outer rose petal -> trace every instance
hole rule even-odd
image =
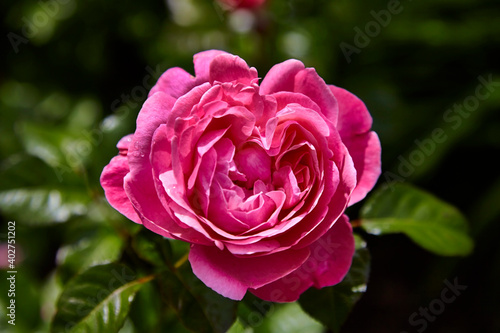
[[[163,92],[175,98],[178,98],[186,93],[196,85],[196,82],[194,77],[183,69],[176,67],[169,69],[161,75],[157,82],[149,92],[148,97],[159,91]]]
[[[189,255],[189,260],[191,264],[194,274],[208,286],[223,296],[236,300],[242,300],[248,288],[258,288],[283,277],[292,272],[302,265],[310,255],[309,248],[297,250],[290,250],[264,256],[256,257],[235,257],[226,250],[222,251],[215,247],[204,246],[200,245],[192,245]]]
[[[153,135],[158,127],[162,124],[166,123],[169,114],[175,101],[171,96],[162,92],[158,92],[147,99],[138,115],[137,126],[134,136],[129,148],[128,159],[130,170],[124,180],[124,184],[125,192],[136,209],[142,222],[145,227],[165,237],[174,238],[179,238],[182,236],[190,240],[200,242],[207,243],[206,239],[193,229],[183,229],[175,222],[165,209],[160,200],[157,193],[153,178],[152,166],[150,162],[150,155]]]
[[[129,171],[127,156],[119,155],[113,158],[108,165],[104,168],[100,178],[101,184],[105,192],[106,197],[111,206],[131,220],[137,223],[141,223],[141,221],[137,214],[124,190],[124,178]]]
[[[354,204],[363,199],[376,183],[381,173],[381,147],[379,139],[375,132],[369,132],[362,135],[358,135],[350,138],[344,139],[344,143],[348,149],[353,159],[357,173],[357,185],[352,194],[349,202],[349,206]]]
[[[319,106],[323,115],[335,125],[337,124],[338,114],[338,105],[335,96],[324,81],[313,68],[305,68],[303,63],[295,59],[291,59],[283,62],[272,67],[263,80],[261,84],[260,91],[261,95],[286,92],[284,91],[299,93],[309,97],[315,104]]]
[[[251,84],[253,80],[257,78],[257,72],[255,68],[249,68],[246,62],[239,57],[228,54],[221,54],[213,59],[210,64],[210,84],[215,81],[224,82],[228,82],[237,81],[249,85]]]
[[[311,68],[307,68],[296,74],[295,81],[294,91],[304,94],[313,100],[321,109],[322,114],[333,123],[334,127],[337,125],[339,109],[336,99],[326,83],[324,81],[317,73],[315,69]]]
[[[195,54],[193,58],[194,66],[196,77],[201,83],[208,82],[210,73],[210,65],[214,58],[221,54],[229,55],[229,53],[223,51],[215,50],[208,50]]]
[[[260,88],[260,94],[265,95],[285,91],[293,92],[294,90],[295,78],[296,74],[305,68],[304,64],[298,60],[291,59],[278,64],[273,66],[266,75],[262,81]]]
[[[337,127],[343,141],[353,159],[355,167],[357,171],[357,185],[350,198],[349,206],[363,199],[369,191],[373,188],[381,173],[381,146],[376,132],[369,132],[372,124],[372,119],[365,105],[358,97],[344,89],[331,85],[330,88],[337,100],[339,105],[339,118]]]
[[[157,82],[149,92],[148,97],[152,96],[155,93],[161,91],[175,98],[179,98],[196,86],[209,81],[210,75],[210,65],[214,59],[216,57],[220,55],[234,56],[223,51],[215,50],[209,50],[194,55],[193,60],[196,77],[194,77],[183,69],[176,67],[169,69],[161,75]]]
[[[356,96],[345,89],[331,85],[329,85],[330,90],[331,90],[338,102],[340,111],[339,114],[339,118],[337,128],[342,138],[344,138],[358,134],[362,134],[370,131],[372,124],[372,118],[364,103]]]
[[[312,286],[317,288],[321,288],[334,285],[342,281],[350,268],[355,249],[354,239],[351,226],[346,215],[344,215],[339,218],[334,225],[328,232],[309,247],[311,254],[307,260],[301,267],[284,277],[260,288],[249,290],[254,294],[261,299],[274,302],[291,302],[296,301],[305,290]]]

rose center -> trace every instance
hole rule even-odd
[[[252,188],[255,181],[261,179],[265,184],[269,184],[271,180],[271,158],[264,149],[257,145],[253,144],[237,151],[234,158],[235,164],[239,172],[245,176],[247,182],[243,182],[244,186],[248,189]]]

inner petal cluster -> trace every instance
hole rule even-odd
[[[279,111],[276,99],[270,95],[261,96],[257,83],[243,84],[239,82],[221,83],[215,81],[212,85],[208,84],[187,96],[185,101],[174,106],[168,122],[172,129],[167,135],[173,151],[170,168],[160,174],[159,178],[165,191],[165,203],[177,219],[213,239],[220,248],[227,243],[249,246],[264,237],[277,236],[295,225],[316,206],[319,194],[324,186],[324,148],[328,148],[324,138],[328,128],[316,111],[291,102]]]

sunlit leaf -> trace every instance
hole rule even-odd
[[[62,284],[58,281],[56,272],[54,270],[45,281],[43,286],[41,290],[41,295],[40,299],[41,305],[41,310],[40,315],[45,324],[49,325],[56,311],[56,307],[57,301],[62,291]]]
[[[228,333],[252,333],[255,331],[250,327],[246,327],[238,317],[237,319],[227,332]]]
[[[428,250],[437,254],[450,256],[457,255],[467,255],[473,250],[473,240],[469,237],[467,221],[458,209],[428,193],[405,184],[396,184],[389,187],[384,187],[369,198],[361,210],[361,226],[368,232],[375,235],[395,233],[404,233],[419,245]]]
[[[45,125],[43,126],[39,124],[27,122],[18,124],[18,132],[25,149],[28,153],[41,159],[51,166],[67,165],[64,153],[61,149],[62,142],[65,138],[65,134],[60,127],[52,127]]]
[[[70,173],[82,168],[88,161],[94,149],[99,145],[103,135],[97,129],[97,133],[88,129],[80,129],[76,130],[59,126],[44,125],[31,122],[23,122],[18,125],[18,132],[26,152],[43,160],[55,170],[60,180],[64,179],[65,174]]]
[[[0,191],[0,211],[19,220],[24,224],[37,225],[42,224],[64,222],[73,216],[85,214],[88,211],[86,205],[89,203],[90,199],[86,193],[76,189],[68,190],[64,190],[55,188],[39,187],[31,187],[29,188],[22,188]]]
[[[305,313],[297,303],[290,303],[277,306],[275,312],[267,316],[263,323],[262,327],[255,328],[255,332],[280,333],[300,333],[304,332],[313,333],[320,333],[324,331],[324,327]]]
[[[132,302],[137,291],[154,277],[140,277],[124,265],[114,263],[105,265],[95,266],[90,268],[70,281],[66,286],[57,304],[57,312],[52,323],[51,332],[55,333],[64,332],[74,333],[72,332],[107,333],[118,332],[125,322]]]
[[[56,260],[58,267],[59,276],[62,276],[64,281],[72,276],[85,270],[92,266],[100,265],[110,263],[116,261],[120,256],[124,244],[122,238],[111,228],[100,227],[93,233],[80,238],[78,242],[64,246],[58,249]]]
[[[268,312],[264,314],[260,310],[250,312],[245,319],[239,318],[231,327],[227,333],[301,333],[305,332],[310,333],[323,333],[325,327],[305,313],[297,303],[277,304],[279,303],[269,303],[270,305]]]

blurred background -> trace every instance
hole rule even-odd
[[[135,130],[135,119],[149,90],[162,72],[177,65],[192,73],[192,55],[197,52],[213,48],[226,50],[245,59],[263,77],[274,64],[293,57],[316,69],[327,83],[344,87],[359,96],[368,106],[383,147],[383,173],[378,184],[396,181],[412,183],[457,206],[467,216],[476,245],[473,255],[465,258],[438,257],[414,245],[406,236],[366,237],[372,257],[372,271],[367,290],[343,327],[343,332],[415,332],[424,325],[411,324],[411,315],[440,297],[446,280],[467,286],[456,299],[426,323],[425,332],[500,332],[500,247],[500,179],[498,159],[500,152],[500,5],[496,0],[373,1],[349,0],[268,0],[262,7],[249,10],[234,10],[211,0],[84,1],[79,0],[4,1],[0,3],[2,44],[0,67],[0,196],[2,269],[7,270],[5,245],[8,221],[16,221],[17,267],[17,307],[15,332],[46,332],[61,283],[81,269],[75,262],[85,265],[113,259],[121,252],[124,242],[116,240],[136,226],[108,206],[98,180],[102,169],[117,152],[116,141]],[[0,282],[0,331],[14,329],[4,322],[8,283],[3,278]],[[357,218],[358,204],[348,210],[352,219]]]

